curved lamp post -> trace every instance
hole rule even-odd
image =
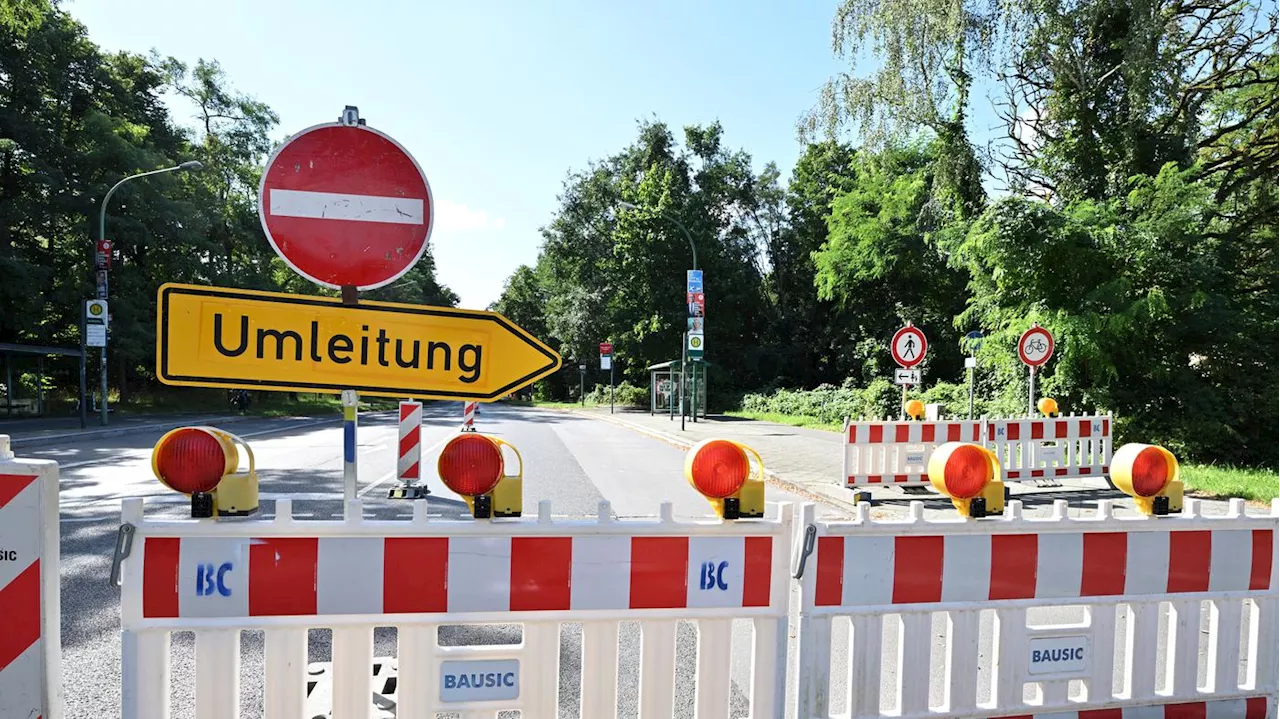
[[[680,229],[688,241],[691,249],[692,257],[692,269],[697,270],[698,266],[696,248],[692,235],[682,223],[674,216],[662,210],[652,210],[658,215],[669,221]],[[682,432],[685,428],[685,409],[683,388],[686,371],[687,335],[686,331],[682,344],[681,370],[682,374],[681,383],[682,407],[681,426]],[[619,201],[618,206],[624,209],[639,211],[640,207],[632,203],[624,201]],[[694,403],[694,420],[696,423],[697,389],[696,374],[693,381]]]
[[[191,160],[174,166],[136,174],[123,178],[110,188],[104,197],[100,207],[98,239],[100,243],[105,240],[106,212],[109,200],[117,189],[129,181],[149,176],[176,171],[198,171],[203,169],[202,162]],[[100,358],[101,370],[101,385],[100,422],[105,427],[108,423],[107,390],[108,392],[107,350],[105,343],[101,350]],[[98,299],[106,299],[105,296]]]

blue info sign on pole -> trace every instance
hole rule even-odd
[[[703,292],[703,270],[689,270],[687,273],[687,292]]]

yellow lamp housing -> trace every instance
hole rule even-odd
[[[1044,397],[1039,400],[1037,404],[1038,410],[1046,417],[1051,417],[1060,413],[1058,404],[1055,399],[1048,397]]]
[[[477,519],[489,519],[495,517],[521,517],[522,511],[523,459],[515,446],[495,436],[465,430],[449,441],[442,451],[437,466],[438,474],[447,487],[463,498],[471,515]],[[482,476],[467,475],[474,468],[464,466],[465,458],[451,456],[451,448],[461,448],[465,445],[470,445],[473,452],[477,449],[487,455],[490,462],[496,460],[496,479],[487,491],[474,492],[466,487],[488,484],[495,476],[490,474],[487,480]],[[516,458],[517,471],[513,474],[507,474],[507,464],[502,451],[504,447],[509,448]]]
[[[904,406],[905,414],[913,419],[918,420],[924,415],[925,411],[924,403],[921,400],[913,399],[906,402]]]
[[[759,454],[747,445],[735,441],[722,439],[706,439],[693,446],[686,455],[684,471],[686,479],[693,488],[706,498],[718,516],[725,521],[765,517],[765,495],[764,466]],[[755,458],[756,469],[753,475],[749,455]]]
[[[1000,479],[1000,463],[994,452],[980,445],[958,442],[948,442],[935,449],[928,464],[928,476],[934,489],[950,498],[957,511],[964,517],[976,519],[1003,513],[1006,496],[1006,487]]]
[[[206,429],[222,437],[230,444],[235,455],[235,461],[229,472],[225,474],[214,492],[215,502],[215,516],[246,516],[256,513],[259,508],[259,484],[253,451],[239,436],[211,427]],[[239,453],[236,448],[242,448],[249,464],[244,472],[239,471]]]
[[[1175,456],[1162,446],[1134,443],[1123,445],[1114,455],[1110,465],[1110,478],[1113,485],[1118,489],[1133,497],[1138,510],[1147,515],[1163,516],[1182,512],[1184,488],[1183,482],[1179,478],[1179,465]]]

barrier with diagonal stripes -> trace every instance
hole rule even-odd
[[[15,459],[9,449],[9,436],[0,435],[0,717],[55,719],[61,718],[59,564],[58,467],[53,461]]]

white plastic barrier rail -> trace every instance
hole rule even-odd
[[[1107,475],[1110,465],[1112,420],[1110,415],[1080,416],[1071,415],[1057,418],[1010,418],[940,421],[846,421],[843,454],[843,475],[848,487],[860,487],[876,485],[929,486],[927,467],[932,452],[942,443],[959,441],[981,444],[995,451],[1000,460],[1003,481],[1057,480],[1066,477],[1102,477]]]
[[[905,485],[928,485],[927,465],[932,451],[941,444],[954,441],[980,443],[986,420],[938,421],[845,421],[844,473],[848,487],[884,484]]]
[[[9,436],[0,434],[0,718],[61,719],[60,626],[59,471],[56,462],[45,460],[15,459],[9,449]]]
[[[1227,517],[1200,517],[1193,499],[1180,517],[1118,519],[1102,501],[1095,518],[1068,518],[1066,501],[1056,501],[1051,519],[1023,519],[1020,502],[1010,502],[1004,517],[981,520],[924,521],[922,504],[913,503],[908,521],[872,521],[868,505],[861,505],[854,522],[816,523],[812,506],[802,507],[798,530],[813,527],[813,552],[802,575],[799,624],[798,718],[829,717],[841,703],[846,717],[902,717],[1088,716],[1098,719],[1138,716],[1215,716],[1274,717],[1277,686],[1277,534],[1280,499],[1269,516],[1245,516],[1243,500],[1232,500]],[[850,639],[833,651],[833,626]],[[832,682],[838,677],[846,689],[837,703]]]
[[[557,717],[562,623],[583,622],[581,717],[614,716],[618,693],[619,621],[639,620],[641,628],[639,709],[642,719],[672,716],[678,620],[695,620],[698,635],[696,704],[699,717],[728,717],[733,619],[750,619],[753,627],[750,687],[744,687],[755,717],[781,716],[785,692],[788,580],[794,514],[784,505],[779,516],[748,522],[675,522],[666,503],[657,519],[617,520],[602,502],[597,519],[552,520],[549,502],[540,502],[537,517],[489,522],[427,521],[424,502],[414,503],[414,520],[296,521],[288,500],[277,500],[275,520],[228,522],[145,519],[141,500],[128,500],[123,515],[136,536],[123,568],[122,603],[123,719],[162,719],[170,715],[170,632],[192,630],[195,636],[195,696],[199,719],[230,719],[239,715],[240,631],[265,630],[265,717],[297,719],[304,713],[309,628],[332,628],[333,717],[369,717],[375,626],[397,629],[397,716],[403,719],[434,718],[436,712],[462,712],[470,718],[516,708],[526,717]],[[516,646],[440,646],[437,631],[440,625],[522,623],[524,640]],[[362,517],[358,500],[348,505],[347,517]]]

